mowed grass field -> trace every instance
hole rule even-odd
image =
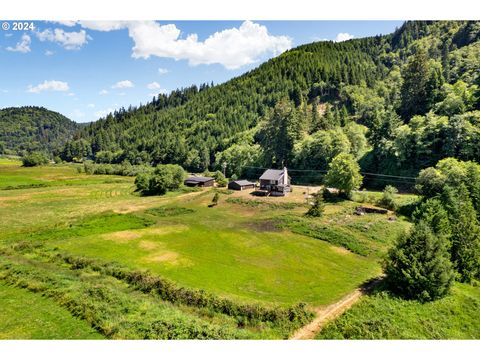
[[[369,214],[361,217],[352,215],[357,202],[345,201],[327,205],[325,216],[319,219],[308,219],[302,216],[306,212],[305,193],[317,190],[313,188],[295,187],[293,193],[284,198],[254,198],[247,192],[221,192],[218,206],[209,207],[213,196],[213,189],[191,192],[182,190],[162,196],[140,197],[134,190],[133,177],[86,175],[71,165],[55,165],[23,169],[18,161],[0,159],[0,250],[3,254],[0,263],[0,284],[6,296],[0,297],[0,306],[6,306],[8,319],[18,310],[19,315],[8,329],[0,330],[4,338],[58,338],[99,337],[116,338],[286,338],[297,328],[309,320],[309,311],[335,302],[365,282],[381,274],[380,261],[396,237],[411,225],[406,220],[388,215]],[[53,322],[42,331],[42,316],[48,318],[52,307],[58,307],[68,319],[57,325]],[[21,302],[39,298],[31,315],[40,317],[37,322],[22,314]],[[70,323],[80,322],[77,332],[69,332]],[[297,303],[306,303],[306,312],[296,310]],[[12,299],[18,291],[19,301],[12,303]]]

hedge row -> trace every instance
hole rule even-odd
[[[75,269],[89,268],[102,274],[108,275],[124,281],[145,293],[156,293],[162,299],[172,303],[205,308],[234,317],[240,318],[242,322],[253,324],[260,322],[269,322],[282,327],[295,328],[306,323],[313,317],[313,313],[309,311],[304,303],[299,303],[288,308],[280,307],[266,307],[262,305],[253,303],[247,304],[242,304],[226,298],[219,297],[205,291],[180,287],[173,282],[145,271],[128,270],[115,263],[102,263],[98,261],[68,254],[57,253],[56,256]]]
[[[34,262],[26,261],[17,262],[3,258],[0,262],[0,280],[7,284],[47,296],[66,309],[73,315],[85,320],[96,330],[108,338],[115,339],[231,339],[246,338],[250,336],[247,332],[237,329],[212,324],[184,313],[170,305],[166,306],[154,301],[149,302],[141,296],[135,296],[131,293],[126,293],[98,278],[89,280],[88,277],[76,277],[68,274],[64,274],[65,270],[50,271]]]
[[[305,206],[305,203],[289,202],[278,202],[274,203],[266,201],[256,200],[251,199],[233,198],[228,198],[226,201],[229,203],[253,207],[263,207],[273,209],[285,209],[290,210],[301,206]]]

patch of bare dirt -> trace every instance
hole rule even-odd
[[[270,220],[264,220],[260,221],[250,222],[246,224],[246,227],[256,232],[280,232],[283,230],[278,226],[277,222]]]
[[[153,241],[150,241],[144,240],[139,242],[139,247],[146,250],[154,250],[158,248],[159,246],[159,244]]]
[[[332,246],[331,248],[334,252],[345,255],[346,254],[351,254],[351,253],[348,249],[338,246]]]
[[[127,230],[125,231],[121,231],[102,235],[103,238],[108,240],[112,240],[121,243],[125,243],[129,241],[134,240],[142,236],[141,235],[138,231],[133,231]]]

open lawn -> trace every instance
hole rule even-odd
[[[196,192],[177,191],[163,196],[141,197],[134,192],[133,177],[79,174],[73,165],[58,165],[23,169],[18,161],[2,160],[0,164],[0,248],[7,257],[0,267],[0,277],[5,284],[21,286],[45,296],[63,309],[70,310],[109,338],[140,338],[145,334],[130,323],[135,323],[139,304],[152,304],[167,301],[163,317],[168,324],[180,315],[182,332],[162,329],[148,334],[148,338],[182,338],[197,337],[198,326],[208,328],[204,338],[285,338],[308,319],[308,309],[325,306],[339,299],[366,281],[380,274],[380,259],[397,235],[410,225],[403,219],[389,219],[389,215],[370,214],[360,217],[351,214],[358,203],[345,201],[327,205],[325,216],[319,219],[308,219],[302,216],[306,212],[305,194],[314,188],[294,187],[294,192],[285,198],[260,198],[251,196],[248,192],[220,193],[219,205],[209,208],[213,195],[212,188]],[[98,276],[108,291],[123,300],[107,311],[99,311],[109,304],[104,295],[94,297],[93,311],[70,299],[72,293],[93,294],[98,286],[86,280]],[[286,321],[275,308],[295,311],[292,306],[301,302],[307,304],[307,313],[293,316]],[[127,321],[111,323],[122,305],[134,312]],[[151,280],[139,280],[136,271],[149,271]],[[169,281],[173,285],[159,285],[155,281]],[[132,287],[146,294],[142,295],[127,289]],[[230,305],[218,305],[226,298]],[[199,296],[208,300],[191,300]],[[155,296],[150,293],[152,289],[159,293]]]

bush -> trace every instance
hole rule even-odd
[[[138,191],[145,195],[163,195],[168,191],[177,190],[182,186],[185,175],[185,171],[181,166],[168,164],[169,165],[158,165],[152,173],[142,173],[137,176],[135,183]]]
[[[394,187],[390,185],[387,185],[384,190],[381,198],[378,203],[379,206],[386,208],[390,210],[396,210],[397,206],[395,198],[395,194],[397,194],[398,190]]]
[[[96,164],[89,160],[84,162],[84,167],[85,173],[92,175],[108,175],[131,176],[136,176],[142,173],[149,173],[153,172],[153,168],[149,166],[145,165],[132,165],[127,161],[125,161],[121,164]]]
[[[434,234],[430,228],[423,220],[416,224],[411,232],[403,234],[398,240],[396,246],[390,250],[384,265],[384,270],[387,277],[387,284],[392,291],[409,299],[417,299],[423,301],[431,301],[442,297],[447,294],[454,280],[454,274],[452,265],[447,247],[448,243],[445,237]]]
[[[37,166],[44,165],[48,164],[49,160],[49,158],[44,153],[38,152],[32,152],[22,157],[22,162],[24,167],[32,167]]]
[[[213,172],[209,172],[207,171],[203,173],[203,175],[209,177],[213,177],[218,187],[226,187],[228,183],[228,182],[223,173],[217,170],[218,171]]]
[[[313,194],[314,201],[310,208],[306,213],[305,216],[310,217],[319,217],[323,215],[325,206],[323,197],[323,193],[320,191],[316,192],[318,193]]]

